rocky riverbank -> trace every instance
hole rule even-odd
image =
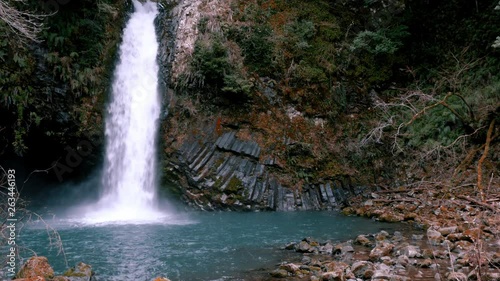
[[[79,263],[75,266],[69,269],[61,275],[56,276],[53,269],[49,263],[47,258],[42,256],[34,256],[27,260],[13,279],[17,281],[97,281],[101,279],[96,276],[91,266],[82,262]],[[152,281],[170,281],[169,279],[162,277],[157,277]]]
[[[500,239],[499,230],[500,222],[498,194],[495,188],[491,189],[488,198],[482,201],[473,196],[475,191],[469,187],[460,187],[460,191],[444,187],[432,188],[422,186],[415,188],[403,188],[395,190],[381,190],[352,198],[351,206],[343,209],[345,215],[356,215],[369,217],[382,221],[411,223],[415,228],[415,233],[405,233],[397,232],[390,234],[384,231],[374,234],[358,236],[347,242],[336,244],[328,241],[320,242],[310,238],[286,246],[286,249],[302,253],[301,261],[281,263],[278,268],[271,272],[269,280],[281,279],[292,280],[448,280],[500,280]]]

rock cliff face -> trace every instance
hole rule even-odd
[[[256,142],[249,140],[241,140],[237,138],[233,130],[216,137],[210,137],[208,133],[203,140],[194,138],[184,143],[169,159],[167,165],[170,173],[183,188],[183,197],[190,205],[203,210],[233,209],[238,210],[271,210],[282,211],[334,209],[343,206],[352,192],[348,184],[339,180],[315,185],[305,185],[300,188],[291,188],[280,184],[274,175],[275,162],[271,159],[259,160],[261,149]]]
[[[163,165],[166,180],[175,182],[184,201],[195,208],[203,210],[271,210],[282,211],[335,209],[345,205],[349,196],[355,192],[348,179],[344,177],[332,178],[313,184],[294,185],[281,183],[280,176],[284,174],[281,165],[267,146],[265,154],[263,146],[254,138],[252,131],[246,138],[238,137],[241,128],[233,124],[221,124],[221,120],[231,119],[222,112],[206,113],[207,109],[171,87],[171,81],[177,79],[189,69],[189,62],[199,35],[198,26],[200,18],[218,14],[231,15],[228,1],[220,0],[198,0],[196,1],[179,1],[170,11],[164,10],[158,23],[160,32],[160,50],[161,74],[165,87],[164,91],[165,111],[162,122],[162,130],[164,146]],[[174,110],[180,103],[184,111]],[[174,114],[183,116],[174,118]]]

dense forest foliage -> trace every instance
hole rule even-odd
[[[23,156],[32,162],[33,167],[48,168],[52,162],[63,155],[63,149],[67,144],[75,147],[78,140],[84,139],[101,138],[103,129],[101,117],[108,87],[112,76],[112,67],[120,38],[125,6],[119,1],[2,1],[2,6],[16,9],[23,14],[12,20],[19,20],[18,24],[25,24],[26,32],[38,32],[31,38],[18,29],[8,16],[4,15],[0,21],[0,90],[1,97],[0,110],[0,131],[2,131],[0,145],[0,155],[7,158],[13,155]],[[32,29],[36,25],[39,30]]]

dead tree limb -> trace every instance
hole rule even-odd
[[[467,201],[474,204],[479,205],[488,209],[494,212],[496,211],[496,209],[490,205],[486,203],[482,202],[464,195],[459,195],[456,197]]]

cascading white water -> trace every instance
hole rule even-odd
[[[156,3],[148,2],[143,3],[133,0],[134,10],[124,30],[122,43],[120,47],[120,59],[115,71],[111,102],[108,107],[106,122],[106,156],[102,180],[103,192],[99,204],[85,216],[92,221],[100,222],[113,221],[134,221],[153,220],[163,215],[156,208],[156,185],[157,181],[156,172],[157,166],[155,142],[161,106],[158,90],[158,69],[157,59],[158,43],[156,37],[154,21],[158,12]]]

